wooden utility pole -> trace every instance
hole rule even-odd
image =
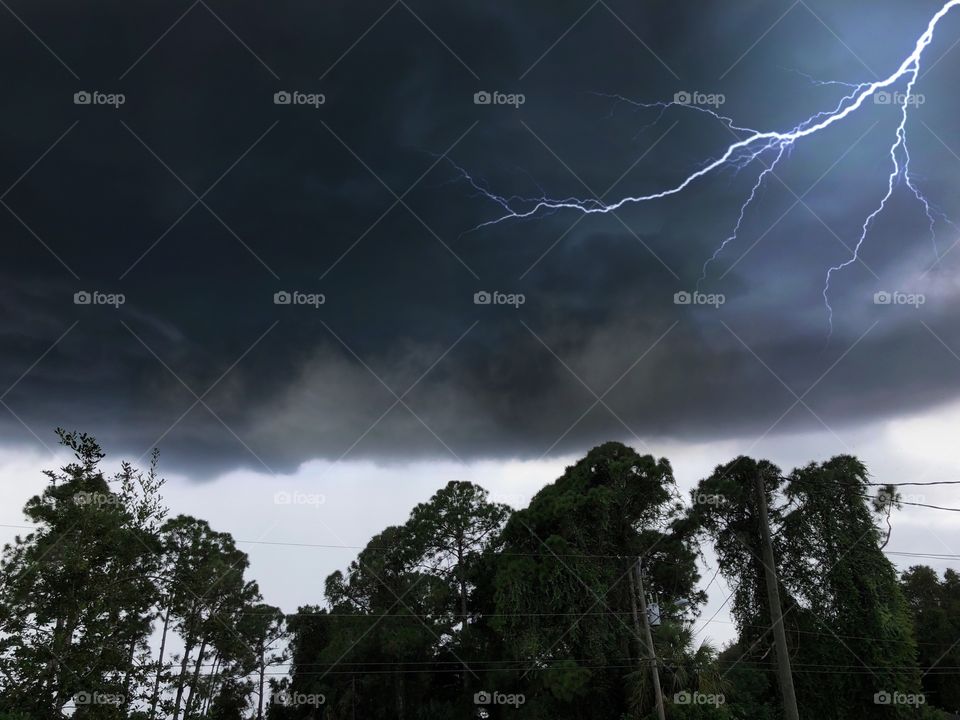
[[[767,592],[773,633],[775,641],[779,683],[783,700],[786,720],[799,720],[799,717],[788,652],[777,578],[775,568],[775,561],[770,531],[765,487],[759,470],[755,477],[757,501],[762,537],[762,548]]]
[[[657,712],[658,720],[665,720],[665,715],[662,691],[660,682],[657,658],[651,632],[642,575],[641,562],[639,558],[635,566],[637,587],[640,605],[640,610],[649,659],[651,660],[651,671]]]

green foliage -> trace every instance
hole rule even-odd
[[[770,617],[765,589],[755,478],[762,477],[773,532],[781,599],[799,706],[814,717],[841,720],[860,718],[866,706],[876,718],[906,717],[909,707],[873,705],[873,696],[880,692],[919,693],[919,675],[911,619],[893,567],[881,550],[887,536],[876,525],[896,501],[894,496],[873,500],[868,493],[866,468],[854,457],[840,456],[821,464],[811,464],[792,473],[784,486],[779,470],[769,462],[740,458],[720,468],[697,488],[701,496],[719,495],[723,501],[696,506],[695,514],[716,546],[722,572],[736,585],[733,613],[740,626],[740,644],[744,649],[737,662],[755,670],[769,669],[772,637],[766,630]],[[764,702],[778,702],[771,682]]]
[[[635,666],[643,653],[632,613],[635,601],[631,572],[638,558],[644,556],[650,594],[676,599],[692,597],[697,574],[695,560],[668,461],[640,455],[620,443],[608,443],[598,447],[537,494],[526,509],[513,514],[503,533],[503,552],[498,556],[494,580],[495,615],[490,624],[504,640],[506,656],[537,668],[525,678],[524,691],[539,698],[520,712],[531,717],[555,717],[562,712],[585,718],[607,718],[644,710],[630,704],[637,696],[621,668]],[[504,685],[516,681],[516,675],[502,678]]]
[[[952,569],[946,570],[942,579],[938,577],[936,571],[926,566],[913,566],[902,575],[902,588],[913,617],[918,645],[919,663],[922,668],[934,668],[922,677],[923,691],[929,705],[951,710],[960,709],[960,684],[956,677],[956,668],[960,667],[960,646],[956,643],[960,635],[960,575]],[[942,668],[954,668],[952,672]]]
[[[58,430],[61,444],[73,452],[75,460],[60,470],[46,472],[50,485],[25,505],[24,513],[37,528],[4,548],[0,561],[0,712],[10,720],[55,720],[70,712],[78,720],[154,720],[170,716],[194,719],[215,710],[222,717],[244,717],[255,688],[246,677],[277,658],[268,646],[283,640],[283,619],[278,610],[262,604],[256,584],[243,579],[249,562],[228,534],[214,532],[206,522],[183,516],[165,522],[156,452],[146,472],[122,462],[118,473],[108,478],[99,466],[106,455],[91,436]],[[153,655],[147,639],[159,623],[164,643],[176,636],[183,651],[177,656]]]
[[[248,717],[247,710],[247,699],[249,688],[236,680],[232,679],[225,682],[219,689],[211,705],[208,717],[212,720],[244,720]]]
[[[860,718],[863,707],[879,692],[920,693],[917,652],[910,615],[893,566],[880,549],[883,537],[870,501],[866,467],[852,456],[839,456],[821,464],[812,464],[792,472],[785,496],[792,507],[782,521],[784,574],[815,630],[821,633],[815,643],[801,646],[796,661],[854,669],[868,667],[869,673],[799,675],[797,683],[798,698],[813,712],[825,717]],[[876,707],[874,717],[907,717],[911,708]],[[855,651],[843,637],[859,637]]]
[[[771,523],[784,620],[802,717],[823,720],[910,718],[946,720],[939,708],[960,707],[960,687],[950,669],[960,665],[960,575],[918,566],[898,577],[882,551],[890,536],[891,514],[901,503],[892,485],[871,498],[864,465],[847,455],[797,469],[785,478],[774,464],[742,457],[719,467],[692,492],[692,508],[679,501],[670,464],[613,442],[596,447],[514,514],[472,483],[451,482],[413,509],[406,523],[381,531],[346,568],[325,578],[325,606],[303,606],[291,617],[265,602],[247,574],[250,562],[228,533],[218,532],[202,519],[183,515],[167,520],[155,458],[146,472],[125,464],[110,478],[99,468],[105,454],[90,436],[59,431],[76,460],[49,476],[50,485],[24,508],[37,529],[4,548],[0,562],[0,720],[59,720],[71,713],[78,720],[353,720],[457,720],[468,717],[512,717],[518,720],[637,720],[651,717],[654,706],[650,654],[642,635],[636,569],[641,557],[646,598],[661,611],[652,637],[669,720],[781,720],[764,575],[756,478],[760,477]],[[705,598],[696,566],[703,539],[710,539],[732,591],[732,613],[739,626],[739,640],[721,653],[695,639],[691,623]],[[872,703],[876,692],[922,692],[928,703],[919,709]],[[523,693],[519,707],[474,705],[475,692]],[[71,704],[84,693],[123,696],[118,705]],[[270,701],[275,694],[325,699],[323,703],[288,706]],[[290,677],[271,677],[270,669],[290,660]],[[159,652],[146,641],[155,630],[163,640]]]
[[[108,481],[98,465],[105,455],[91,436],[58,430],[59,442],[74,453],[75,460],[57,472],[47,472],[51,485],[27,503],[24,513],[38,528],[4,548],[0,564],[3,580],[0,590],[0,675],[5,679],[0,708],[25,712],[39,718],[58,717],[72,699],[87,692],[130,698],[141,675],[133,663],[137,651],[145,648],[150,626],[150,614],[158,593],[154,577],[159,563],[154,529],[164,514],[153,497],[160,485],[152,466],[145,475],[124,464],[120,473]]]
[[[732,645],[721,653],[719,658],[724,680],[725,707],[734,720],[779,720],[783,717],[781,705],[775,695],[776,676],[765,669],[758,669],[755,665],[741,661],[749,647],[742,642]]]
[[[249,563],[246,554],[237,549],[230,534],[213,531],[206,521],[181,515],[168,521],[160,530],[164,562],[162,612],[182,639],[185,646],[168,678],[173,690],[173,719],[177,720],[181,711],[187,718],[216,692],[218,683],[245,676],[259,668],[263,636],[271,622],[254,614],[273,609],[260,604],[260,595],[256,583],[243,579]],[[221,678],[200,672],[205,662],[221,667]]]
[[[693,501],[691,515],[712,541],[723,575],[736,582],[733,598],[732,613],[739,625],[743,639],[752,642],[759,633],[755,632],[758,619],[769,618],[769,607],[765,588],[760,526],[755,478],[759,475],[763,481],[771,525],[775,527],[779,524],[780,512],[771,500],[782,484],[780,468],[767,461],[758,461],[745,457],[739,457],[725,465],[718,466],[711,476],[701,481],[696,489],[691,493]],[[778,542],[775,549],[779,558],[782,548]]]

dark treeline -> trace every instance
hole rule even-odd
[[[518,511],[490,501],[486,490],[467,482],[451,482],[411,512],[406,522],[377,534],[346,569],[327,576],[324,602],[287,614],[265,603],[233,538],[190,516],[167,517],[155,460],[144,471],[125,463],[113,478],[101,471],[102,449],[87,435],[59,432],[76,461],[48,475],[50,485],[24,508],[35,529],[4,548],[0,568],[0,720],[100,719],[339,720],[494,718],[617,720],[657,717],[652,665],[658,670],[667,719],[765,720],[783,718],[765,581],[757,477],[766,491],[781,601],[800,717],[833,720],[868,718],[948,718],[960,705],[960,575],[915,565],[900,576],[882,551],[889,539],[889,516],[901,503],[894,486],[874,490],[860,461],[846,455],[785,474],[769,462],[740,458],[717,468],[684,499],[676,488],[670,464],[613,442],[596,447]],[[737,640],[723,649],[705,644],[702,606],[720,576],[732,591],[727,606],[736,623]],[[717,557],[716,573],[701,579],[698,561],[706,550]],[[655,661],[644,634],[650,622]]]

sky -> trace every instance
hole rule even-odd
[[[21,523],[18,507],[41,483],[40,469],[58,461],[53,430],[57,425],[95,434],[113,458],[141,459],[158,446],[173,510],[198,514],[245,540],[358,545],[451,479],[474,479],[504,501],[520,504],[592,446],[613,438],[672,461],[684,490],[739,453],[766,456],[786,469],[843,452],[860,455],[878,481],[960,479],[953,429],[960,414],[959,231],[947,218],[960,218],[957,74],[960,7],[944,18],[924,58],[907,127],[912,177],[934,210],[933,234],[922,202],[901,182],[870,229],[857,260],[831,277],[832,324],[822,293],[828,268],[849,262],[864,222],[885,195],[899,116],[896,105],[870,102],[839,124],[796,143],[758,190],[733,239],[702,276],[705,263],[730,235],[769,155],[745,167],[715,172],[670,198],[597,215],[564,209],[488,225],[505,214],[497,198],[618,198],[662,191],[719,156],[739,136],[721,120],[688,107],[640,107],[686,95],[741,127],[783,131],[835,106],[854,84],[888,76],[908,56],[941,2],[859,1],[634,3],[617,0],[539,3],[279,2],[244,8],[215,0],[177,3],[31,3],[15,0],[0,11],[0,85],[8,109],[0,119],[0,470],[5,524]],[[273,603],[319,602],[324,574],[347,564],[353,552],[250,544],[254,572]],[[960,543],[944,514],[912,508],[897,520],[897,549],[955,554]],[[284,507],[272,501],[276,491],[323,495],[324,503]],[[698,289],[715,302],[683,305],[675,298]],[[477,304],[478,293],[501,293],[505,303]],[[945,490],[926,494],[941,504],[960,504]],[[506,102],[476,103],[485,91]],[[904,301],[877,303],[878,292]]]

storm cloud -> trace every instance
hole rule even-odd
[[[0,22],[3,79],[0,298],[2,429],[6,444],[50,442],[55,425],[92,431],[117,453],[137,455],[159,445],[167,462],[197,478],[238,466],[281,473],[312,459],[532,458],[567,455],[614,436],[641,446],[658,438],[709,440],[824,428],[842,436],[845,428],[946,403],[960,392],[957,229],[938,217],[934,244],[922,205],[902,186],[873,226],[860,262],[833,277],[831,335],[822,293],[826,269],[848,259],[864,221],[886,191],[897,108],[872,104],[830,131],[799,143],[760,190],[737,239],[710,267],[700,289],[723,304],[678,305],[675,294],[695,291],[704,263],[730,233],[762,165],[717,173],[670,199],[595,217],[571,211],[477,228],[503,211],[463,178],[504,196],[619,197],[664,189],[720,153],[733,139],[725,125],[701,113],[639,108],[614,96],[652,103],[682,92],[724,95],[721,112],[752,128],[783,129],[835,104],[848,89],[808,79],[862,82],[888,73],[908,55],[938,3],[809,2],[809,7],[760,3],[579,3],[283,2],[246,6],[203,0],[197,3],[12,3]],[[959,218],[958,99],[954,93],[960,16],[946,19],[930,52],[909,129],[915,176],[940,212]],[[482,91],[524,95],[522,106],[474,103]],[[922,303],[876,302],[877,292],[922,296]],[[478,304],[478,292],[522,297],[523,302]]]

